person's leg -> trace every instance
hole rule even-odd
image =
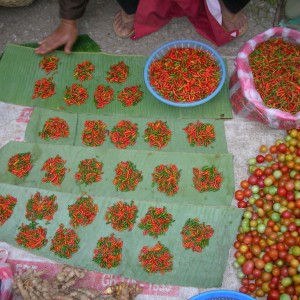
[[[222,16],[222,22],[223,26],[228,32],[237,31],[238,31],[238,36],[242,35],[246,32],[248,23],[247,16],[241,11],[247,4],[251,0],[241,0],[237,1],[233,0],[219,0],[221,8]]]
[[[135,14],[139,3],[139,0],[117,0],[117,1],[126,14],[130,15]]]
[[[115,17],[114,23],[113,26],[115,32],[119,37],[126,38],[130,37],[134,32],[134,21],[135,13],[137,9],[139,1],[140,0],[117,0],[122,9]]]
[[[231,13],[235,14],[242,10],[250,1],[251,0],[237,0],[239,1],[233,0],[223,0],[223,2],[224,4]]]

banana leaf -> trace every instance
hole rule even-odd
[[[52,239],[60,224],[64,224],[65,228],[71,228],[68,206],[73,204],[80,195],[43,190],[37,187],[18,187],[0,183],[1,196],[9,194],[17,199],[17,203],[10,218],[0,228],[0,239],[14,246],[46,258],[94,271],[99,271],[109,274],[115,274],[141,281],[162,284],[207,288],[220,287],[222,283],[223,274],[227,265],[229,250],[234,240],[242,216],[243,210],[231,207],[216,206],[195,206],[184,203],[161,203],[140,201],[135,203],[138,208],[138,214],[135,225],[131,231],[116,231],[106,222],[104,217],[108,207],[114,205],[119,199],[101,196],[99,197],[93,196],[94,202],[98,205],[99,211],[96,217],[91,224],[84,227],[80,226],[76,227],[75,231],[80,238],[79,249],[71,258],[67,259],[54,254],[50,249]],[[44,197],[55,194],[58,207],[53,219],[48,222],[37,220],[37,224],[47,229],[47,236],[48,242],[43,248],[31,250],[21,247],[15,239],[21,225],[31,223],[25,218],[27,201],[38,191]],[[162,274],[146,272],[139,262],[138,257],[143,246],[153,247],[158,241],[168,248],[173,256],[173,271]],[[110,236],[112,233],[123,241],[122,260],[119,266],[109,269],[102,268],[93,261],[94,250],[100,237]],[[194,252],[190,249],[183,248],[182,243],[181,230],[188,218],[198,218],[200,222],[211,226],[214,232],[207,246],[203,248],[202,252]],[[143,234],[143,230],[138,227],[140,220],[147,212],[150,206],[155,207],[165,207],[172,216],[174,221],[165,234],[156,238]]]
[[[97,43],[86,34],[82,34],[78,36],[78,37],[72,48],[72,51],[75,52],[99,52],[102,50],[101,49]],[[23,46],[32,48],[36,48],[40,45],[38,43],[34,42],[28,42],[30,43],[25,43],[21,45]],[[63,51],[64,46],[63,48],[63,46],[56,49]]]
[[[80,193],[85,192],[97,196],[118,197],[127,200],[131,199],[140,200],[172,203],[181,203],[199,205],[215,206],[219,205],[226,206],[230,206],[232,200],[234,189],[234,180],[232,158],[232,154],[227,153],[221,154],[212,154],[177,152],[166,152],[135,150],[125,150],[109,149],[103,150],[78,146],[62,145],[50,145],[11,141],[0,149],[0,182],[12,184],[17,186],[32,187],[70,193]],[[180,178],[178,183],[179,189],[177,193],[173,196],[169,196],[164,193],[158,191],[157,185],[152,186],[152,174],[157,165],[167,165],[174,164],[180,171]],[[119,191],[113,183],[116,174],[115,170],[118,164],[123,161],[124,162],[128,161],[133,163],[138,170],[142,172],[143,179],[140,181],[135,190],[129,191]],[[222,176],[223,180],[220,189],[216,191],[199,192],[193,185],[193,168],[197,168],[201,169],[207,166],[209,167],[214,166]],[[75,175],[78,171],[78,166],[81,161],[90,158],[94,158],[103,163],[103,170],[102,180],[88,185],[78,183],[75,179]],[[47,159],[55,157],[57,154],[66,161],[65,166],[68,170],[60,187],[49,182],[41,182],[46,172],[41,170],[44,163]],[[27,177],[19,178],[8,171],[8,161],[14,154],[30,152],[32,157],[32,163],[33,167]]]
[[[49,109],[80,113],[104,114],[109,115],[143,117],[154,117],[159,118],[166,117],[175,119],[182,118],[206,118],[217,119],[232,118],[232,111],[229,99],[228,84],[228,79],[219,94],[214,99],[196,107],[184,108],[172,107],[158,101],[148,90],[144,82],[143,77],[144,68],[147,57],[143,56],[116,55],[100,52],[96,53],[86,52],[74,52],[68,55],[61,51],[56,51],[51,53],[60,59],[59,67],[56,71],[46,75],[44,71],[38,67],[42,57],[35,54],[34,49],[22,46],[9,44],[7,45],[0,62],[0,101],[33,107],[41,107]],[[114,90],[115,99],[108,105],[101,109],[97,109],[94,103],[93,95],[98,85],[109,85],[106,81],[106,76],[111,66],[116,64],[123,60],[125,64],[129,66],[129,77],[125,83],[115,83],[109,84]],[[89,96],[85,104],[79,105],[74,105],[68,106],[64,100],[66,87],[70,87],[73,83],[82,83],[82,85],[88,92]],[[126,87],[134,86],[139,85],[143,93],[143,97],[141,101],[135,105],[126,107],[117,99],[117,95]],[[42,78],[49,78],[50,76],[55,84],[55,94],[46,99],[32,99],[35,83]],[[95,67],[92,79],[81,82],[74,78],[74,70],[76,66],[86,60],[90,61]]]
[[[88,120],[100,120],[107,125],[106,129],[110,131],[115,127],[120,120],[128,120],[137,125],[138,129],[138,136],[135,145],[127,147],[131,150],[149,150],[165,152],[182,152],[212,153],[227,153],[227,144],[226,140],[223,120],[205,119],[201,120],[195,119],[179,119],[175,120],[164,117],[162,121],[166,122],[172,134],[171,139],[167,146],[166,146],[160,150],[154,147],[150,147],[149,143],[144,141],[144,132],[147,127],[147,123],[156,121],[158,119],[148,118],[129,117],[123,118],[118,116],[114,116],[85,114],[78,114],[35,108],[31,116],[30,121],[26,129],[25,140],[29,142],[51,144],[64,144],[81,146],[85,146],[82,141],[81,136],[84,129],[84,123]],[[186,134],[183,129],[190,123],[194,123],[198,121],[207,124],[213,125],[216,136],[215,140],[207,146],[191,146],[188,142]],[[39,134],[42,130],[45,122],[50,118],[54,118],[58,117],[66,121],[69,126],[69,137],[56,140],[51,138],[47,140],[40,138]],[[98,149],[116,149],[116,148],[107,135],[105,142]]]

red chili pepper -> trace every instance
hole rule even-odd
[[[55,83],[52,80],[54,79],[51,77],[49,78],[43,78],[39,80],[36,81],[33,94],[32,99],[39,98],[45,99],[50,97],[55,94],[55,90],[54,92],[55,87]]]
[[[149,71],[149,78],[151,86],[162,96],[167,99],[174,102],[191,102],[202,99],[206,97],[215,91],[219,84],[221,76],[220,68],[218,64],[209,53],[203,50],[191,48],[172,48],[160,59],[155,60],[150,66]]]
[[[0,225],[2,225],[12,216],[14,208],[17,203],[17,199],[8,194],[5,196],[0,195]]]
[[[209,245],[209,240],[213,235],[214,231],[212,227],[209,225],[205,225],[204,223],[200,223],[199,219],[197,218],[193,219],[189,218],[186,222],[180,234],[182,235],[182,244],[185,249],[192,249],[192,251],[197,252],[202,252],[203,248]]]
[[[110,83],[122,83],[126,81],[128,77],[129,73],[129,67],[122,61],[114,65],[110,66],[110,71],[108,72],[107,73],[106,81]]]
[[[57,139],[66,138],[69,136],[69,126],[65,120],[58,117],[53,117],[55,118],[49,118],[49,119],[45,121],[42,131],[40,132],[39,133],[40,138],[45,140],[54,139],[59,140]]]
[[[264,104],[268,107],[288,112],[292,114],[297,114],[300,110],[300,99],[299,95],[300,85],[300,45],[287,42],[282,38],[272,38],[267,41],[258,44],[249,57],[249,64],[251,68],[256,88],[260,95]]]
[[[170,252],[168,248],[159,242],[157,244],[152,247],[144,246],[141,250],[139,256],[139,260],[143,267],[146,272],[151,273],[159,273],[163,274],[167,272],[171,272],[173,269],[173,257]]]
[[[51,72],[56,70],[57,69],[58,61],[59,63],[59,58],[56,57],[52,55],[53,56],[45,56],[39,63],[39,67],[42,69],[48,74]]]
[[[95,92],[94,93],[94,102],[96,106],[96,108],[103,108],[110,103],[113,99],[114,95],[114,91],[112,87],[102,85],[98,85]]]
[[[114,234],[110,234],[112,235],[106,237],[102,237],[98,240],[96,248],[95,247],[94,252],[93,261],[95,262],[102,268],[110,269],[111,268],[116,267],[121,264],[122,257],[122,253],[123,241],[120,239],[115,238]]]

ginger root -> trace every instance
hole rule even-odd
[[[63,265],[60,271],[52,281],[46,280],[41,277],[45,272],[32,270],[31,268],[21,274],[15,276],[13,286],[15,293],[21,295],[24,300],[41,300],[39,299],[48,300],[133,300],[137,295],[141,293],[142,289],[136,284],[131,285],[124,282],[109,287],[104,291],[100,291],[91,289],[73,288],[77,281],[85,276],[86,272],[85,270],[79,269],[71,266]]]

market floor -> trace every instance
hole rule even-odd
[[[276,25],[278,14],[277,7],[281,1],[254,0],[249,3],[245,10],[249,20],[249,28],[245,35],[219,48],[215,46],[197,34],[187,18],[174,19],[160,30],[139,40],[122,39],[117,37],[112,30],[113,19],[119,8],[116,2],[108,0],[91,0],[86,12],[79,22],[79,33],[87,34],[100,45],[102,51],[107,53],[120,54],[148,55],[157,48],[163,44],[174,40],[187,39],[202,41],[215,48],[227,61],[230,76],[234,69],[234,60],[243,43],[258,34]],[[29,7],[14,8],[0,7],[0,54],[5,49],[5,45],[9,43],[22,43],[38,41],[49,35],[59,22],[57,1],[51,0],[35,0]],[[226,134],[228,149],[234,156],[234,167],[236,187],[242,179],[247,178],[247,160],[256,154],[261,144],[272,145],[277,138],[283,138],[284,132],[270,128],[264,125],[248,121],[238,116],[234,116],[232,120],[225,121]],[[18,139],[22,140],[26,124],[16,122],[14,116],[20,109],[13,106],[0,103],[0,147],[10,140]],[[137,299],[179,299],[187,299],[202,290],[193,288],[180,288],[176,293],[154,294],[141,295]],[[228,265],[224,277],[222,288],[227,289],[235,289],[239,286],[231,264],[233,260],[233,249],[229,253]],[[17,260],[50,262],[13,248],[6,244],[0,242],[0,247],[6,247],[10,252],[10,258]]]

